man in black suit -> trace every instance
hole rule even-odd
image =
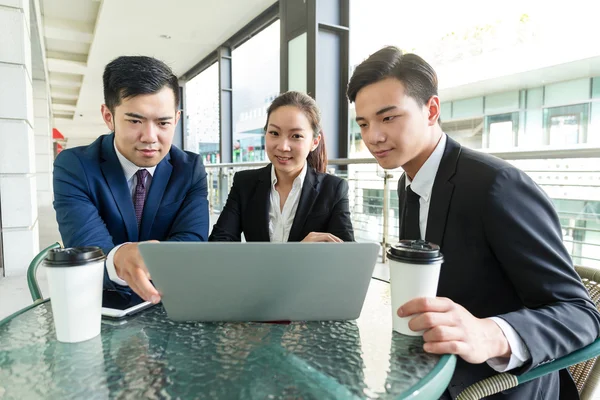
[[[396,47],[386,47],[372,55],[357,67],[348,86],[348,99],[356,104],[356,117],[364,142],[382,167],[388,169],[402,167],[405,172],[399,183],[400,239],[423,239],[440,245],[444,258],[439,280],[438,297],[412,300],[399,308],[398,314],[405,317],[417,314],[408,325],[415,331],[424,330],[424,350],[438,354],[450,353],[460,356],[456,371],[445,395],[453,398],[467,386],[500,372],[511,370],[513,374],[523,373],[544,363],[568,354],[594,341],[600,332],[600,316],[574,269],[569,255],[562,242],[559,220],[550,199],[527,175],[503,160],[465,148],[444,134],[439,124],[440,102],[437,93],[437,76],[432,67],[415,54],[403,54]],[[579,397],[567,369],[543,377],[492,397],[506,399],[569,399]]]

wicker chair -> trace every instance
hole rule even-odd
[[[524,374],[517,376],[507,373],[498,374],[469,386],[458,396],[456,400],[475,400],[484,398],[519,385],[552,372],[568,368],[576,384],[582,400],[592,400],[595,389],[600,379],[600,363],[595,362],[600,353],[600,339],[596,339],[593,343],[573,353],[531,370]],[[576,269],[596,306],[600,311],[600,273],[600,269],[576,266]]]

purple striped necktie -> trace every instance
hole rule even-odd
[[[137,183],[135,188],[134,197],[134,206],[137,223],[139,228],[141,222],[144,205],[145,200],[146,196],[146,179],[149,173],[146,169],[139,169],[136,173],[137,179]]]

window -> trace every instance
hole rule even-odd
[[[187,113],[186,130],[184,142],[184,149],[199,153],[203,158],[205,164],[216,163],[220,162],[219,146],[220,142],[219,103],[219,93],[218,64],[214,64],[186,83],[186,105]]]
[[[544,127],[547,141],[550,145],[561,146],[575,145],[579,143],[585,143],[588,123],[589,104],[581,104],[577,105],[567,106],[562,107],[548,108],[544,109]]]
[[[280,22],[276,21],[232,52],[233,106],[233,162],[259,161],[266,160],[264,131],[264,126],[266,122],[266,110],[270,104],[279,93],[280,59]]]
[[[481,117],[475,118],[456,121],[450,121],[446,122],[442,121],[442,128],[444,132],[463,145],[475,149],[482,148],[484,119]]]
[[[515,145],[515,139],[518,135],[519,123],[519,112],[510,113],[497,115],[486,116],[486,123],[487,147],[493,149],[502,149],[516,146]]]

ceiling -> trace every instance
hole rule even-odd
[[[54,124],[67,138],[79,141],[90,140],[106,132],[100,113],[100,107],[103,102],[102,74],[105,65],[120,55],[144,55],[156,57],[166,62],[177,76],[181,76],[207,55],[274,3],[274,0],[231,0],[216,2],[208,0],[173,0],[169,2],[156,0],[41,0],[45,46],[54,120]]]
[[[69,146],[87,143],[107,131],[100,115],[100,106],[103,101],[102,75],[105,64],[122,55],[146,55],[156,57],[170,65],[177,76],[181,76],[275,2],[275,0],[231,0],[216,2],[208,0],[174,0],[170,2],[155,0],[40,0],[43,23],[41,27],[45,44],[46,62],[51,93],[54,124],[69,140]],[[522,49],[505,54],[498,52],[439,68],[440,94],[443,101],[479,96],[497,92],[540,86],[548,83],[588,76],[600,76],[600,50],[595,46],[575,46],[561,45],[558,53],[554,42],[549,48]],[[38,75],[44,74],[41,62],[35,69]],[[537,52],[533,58],[531,51]]]

